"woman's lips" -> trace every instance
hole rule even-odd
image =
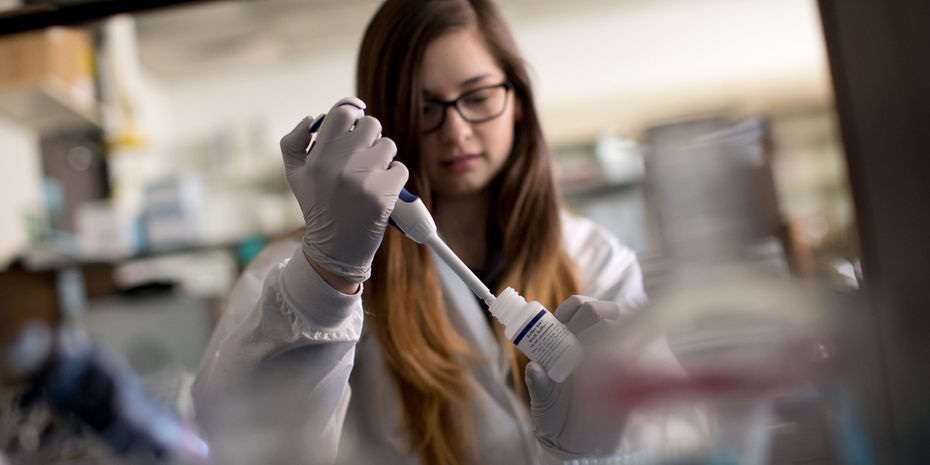
[[[472,154],[458,156],[447,160],[440,161],[440,166],[449,171],[455,173],[457,173],[469,170],[479,159],[481,155],[473,154]]]

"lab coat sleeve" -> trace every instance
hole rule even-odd
[[[208,437],[216,463],[290,463],[298,459],[308,463],[330,463],[334,462],[350,394],[348,379],[354,363],[355,347],[361,333],[363,317],[360,289],[355,295],[345,295],[333,289],[313,270],[298,248],[291,258],[271,268],[262,284],[259,297],[249,297],[250,276],[246,273],[236,287],[245,286],[245,290],[235,288],[223,319],[208,348],[192,389],[198,423]]]
[[[581,285],[580,293],[597,299],[617,302],[625,311],[631,311],[639,308],[646,304],[648,300],[644,291],[642,273],[635,253],[628,247],[620,243],[615,236],[598,224],[564,211],[562,217],[564,247],[577,266]]]

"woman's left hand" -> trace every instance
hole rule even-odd
[[[562,383],[558,383],[549,378],[542,366],[535,362],[531,362],[526,366],[525,377],[530,399],[531,413],[535,423],[535,433],[542,445],[554,453],[571,457],[600,455],[612,452],[619,445],[624,419],[612,419],[618,421],[598,421],[590,415],[596,410],[595,400],[582,398],[573,394],[577,389],[576,383],[583,377],[578,370],[583,370],[584,364],[578,367],[572,375]],[[606,332],[608,326],[616,323],[622,312],[615,302],[599,301],[589,297],[575,295],[564,301],[553,314],[574,333],[583,344]]]

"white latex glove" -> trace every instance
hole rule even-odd
[[[542,366],[535,362],[530,362],[526,367],[525,378],[530,398],[531,414],[535,424],[535,433],[542,446],[552,454],[562,459],[609,454],[619,446],[624,418],[598,416],[597,400],[573,395],[585,377],[582,372],[589,366],[584,362],[561,384],[550,379]],[[622,311],[615,302],[599,301],[584,296],[576,295],[565,300],[553,314],[571,330],[582,343],[590,342],[599,335],[605,333],[609,325],[615,324]]]
[[[381,241],[398,196],[408,177],[406,166],[393,160],[397,150],[392,140],[381,137],[381,123],[373,117],[364,115],[365,104],[357,98],[347,98],[337,103],[325,117],[312,148],[307,151],[311,138],[310,119],[306,118],[280,140],[280,145],[284,160],[287,180],[301,208],[306,224],[302,247],[306,255],[325,270],[355,283],[363,282],[369,277],[373,257]]]

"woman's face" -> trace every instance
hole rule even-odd
[[[421,155],[434,195],[441,198],[463,197],[474,194],[485,188],[500,170],[510,153],[514,135],[514,92],[506,92],[506,107],[499,117],[477,123],[470,123],[452,106],[437,111],[445,111],[444,120],[438,129],[421,135]],[[444,35],[432,42],[426,49],[421,68],[424,104],[421,117],[428,113],[436,114],[438,106],[429,102],[453,100],[472,90],[505,83],[505,75],[488,52],[474,27]],[[470,101],[480,102],[485,96],[479,93],[477,100],[466,98],[462,105],[468,105]]]

